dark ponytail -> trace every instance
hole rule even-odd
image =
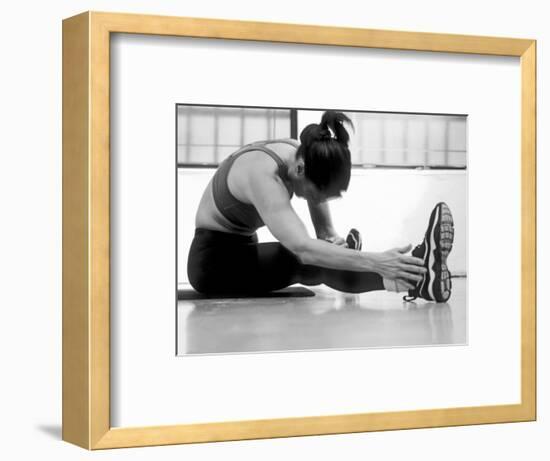
[[[342,112],[326,111],[323,115],[319,124],[310,124],[303,129],[300,135],[301,144],[296,153],[297,157],[302,157],[304,161],[305,175],[316,187],[329,196],[336,196],[348,189],[351,171],[351,157],[348,145],[350,137],[343,123],[348,123],[353,128],[351,120]]]

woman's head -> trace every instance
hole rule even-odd
[[[344,122],[349,123],[353,129],[352,121],[342,112],[326,111],[323,115],[319,124],[310,124],[303,129],[300,135],[301,144],[296,153],[296,158],[303,161],[304,176],[319,192],[325,198],[341,196],[341,192],[347,190],[350,181],[351,165],[351,156],[348,148],[349,134],[344,126]]]

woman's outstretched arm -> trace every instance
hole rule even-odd
[[[270,171],[256,170],[249,180],[249,197],[272,234],[278,239],[280,243],[296,255],[303,264],[314,265],[328,268],[344,270],[376,272],[388,279],[402,279],[414,282],[421,280],[421,274],[425,272],[422,260],[405,254],[410,250],[410,246],[394,249],[379,253],[354,251],[319,239],[314,239],[309,236],[303,223],[297,215],[291,205],[286,188],[280,179]]]

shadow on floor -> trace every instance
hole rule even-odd
[[[42,424],[35,427],[41,432],[52,438],[59,440],[62,440],[62,429],[61,425],[55,424]]]

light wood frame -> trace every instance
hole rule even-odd
[[[224,20],[87,12],[63,21],[63,418],[63,440],[90,449],[96,449],[295,436],[506,422],[531,421],[536,419],[536,44],[535,40],[343,28]],[[521,135],[522,233],[521,254],[522,268],[521,291],[521,404],[345,415],[148,427],[110,428],[110,240],[109,59],[111,33],[132,33],[392,49],[511,56],[521,57]]]

